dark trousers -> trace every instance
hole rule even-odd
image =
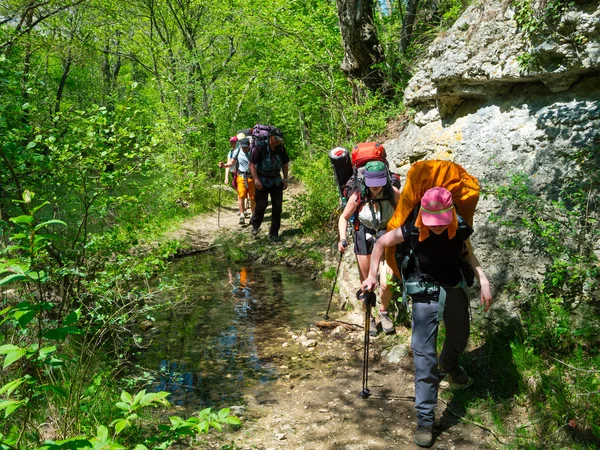
[[[417,421],[419,426],[434,426],[434,410],[437,404],[438,390],[441,375],[438,367],[438,360],[436,352],[436,345],[438,330],[437,316],[438,312],[438,299],[416,298],[413,300],[412,321],[412,337],[411,346],[413,350],[415,369],[415,407],[417,414]],[[470,330],[468,300],[466,293],[462,288],[446,288],[446,303],[444,309],[444,322],[446,330],[446,336],[440,356],[439,363],[443,370],[449,372],[455,369],[458,364],[458,357],[466,348]]]
[[[255,212],[252,222],[252,228],[257,229],[261,226],[268,203],[268,197],[270,193],[272,211],[271,220],[270,235],[278,236],[281,221],[283,197],[283,182],[279,186],[273,185],[269,187],[263,186],[262,190],[255,190],[255,199],[256,203]]]

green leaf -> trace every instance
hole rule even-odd
[[[218,411],[218,419],[221,420],[225,419],[229,414],[230,412],[230,408],[224,408]]]
[[[157,393],[148,393],[143,396],[140,401],[140,406],[146,406],[151,404],[158,403],[162,404],[166,406],[169,404],[165,397],[171,395],[167,392],[162,391]]]
[[[20,348],[8,352],[7,354],[6,354],[3,366],[4,370],[5,369],[9,366],[23,357],[26,353],[26,349]]]
[[[46,347],[42,348],[39,352],[39,355],[40,359],[44,359],[49,355],[53,353],[57,350],[57,347],[55,346],[48,346],[50,347]]]
[[[43,335],[45,338],[60,341],[65,340],[68,335],[75,334],[80,334],[80,329],[76,327],[72,326],[68,326],[64,327],[53,329],[46,331]]]
[[[130,407],[130,404],[128,403],[122,402],[118,402],[114,405],[118,408],[124,411],[129,411]]]
[[[20,215],[22,216],[13,217],[9,219],[12,222],[16,224],[20,224],[24,223],[29,224],[33,222],[34,221],[34,217],[30,215]]]
[[[177,416],[170,416],[169,419],[172,425],[175,426],[179,426],[184,423],[184,421],[181,417]]]
[[[140,401],[146,393],[146,390],[141,390],[135,395],[131,403],[133,407],[139,405]]]
[[[97,432],[97,438],[101,441],[106,441],[108,438],[108,429],[104,426],[102,425],[98,427]]]
[[[134,450],[148,450],[148,449],[145,445],[141,444],[137,444],[135,448],[134,446]]]
[[[56,224],[58,225],[62,225],[66,227],[67,227],[67,224],[63,221],[55,219],[54,219],[38,224],[35,228],[36,231],[47,226]]]
[[[13,400],[0,400],[0,411],[4,409],[5,411],[4,417],[7,418],[17,409],[21,406],[26,403],[26,400],[19,400],[21,401]]]
[[[36,313],[36,311],[30,310],[26,310],[24,311],[16,311],[14,314],[15,319],[17,319],[19,323],[22,328],[26,328],[27,324],[35,317]]]
[[[11,381],[0,388],[0,394],[6,394],[7,397],[11,395],[15,390],[29,378],[30,377],[26,376]]]
[[[122,401],[127,403],[130,404],[131,404],[132,400],[132,396],[128,392],[124,391],[123,390],[120,397]]]
[[[0,354],[6,354],[19,348],[18,346],[11,344],[5,344],[0,346]]]
[[[80,309],[76,309],[78,310],[73,311],[63,320],[62,324],[65,325],[70,325],[78,321],[80,316]]]
[[[22,274],[12,274],[0,280],[0,286],[16,281],[21,280],[26,278],[26,276]]]
[[[115,432],[116,434],[120,434],[121,432],[122,431],[130,425],[128,421],[129,420],[123,419],[118,421],[117,422],[115,425]]]
[[[43,203],[35,207],[31,210],[32,214],[33,214],[45,206],[50,204],[50,202],[46,201],[43,202]]]
[[[52,392],[64,398],[68,398],[68,393],[63,387],[55,385],[42,385],[41,387],[40,385],[40,390]]]
[[[241,420],[238,418],[234,416],[229,416],[225,419],[225,423],[230,424],[239,425],[241,424]]]

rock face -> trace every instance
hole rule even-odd
[[[447,159],[457,162],[480,180],[484,193],[489,187],[509,183],[513,174],[522,173],[529,177],[538,193],[550,201],[556,199],[564,177],[575,169],[572,156],[582,149],[600,145],[600,6],[597,1],[577,2],[577,8],[564,14],[557,26],[557,32],[530,44],[518,29],[514,11],[503,2],[492,0],[474,3],[446,34],[437,38],[405,91],[405,104],[414,109],[414,116],[398,137],[385,143],[388,156],[401,174],[405,174],[413,162],[424,159]],[[511,316],[517,313],[516,293],[505,288],[515,280],[540,280],[547,264],[526,247],[507,250],[501,244],[507,233],[515,233],[490,220],[491,213],[507,218],[518,213],[491,196],[482,195],[475,218],[475,234],[472,239],[476,253],[493,285],[495,298]],[[536,69],[524,70],[520,64],[524,53],[536,58]]]

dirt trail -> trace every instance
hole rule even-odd
[[[386,354],[393,346],[402,345],[409,349],[410,331],[398,326],[396,336],[379,335],[371,339],[368,386],[372,394],[368,399],[361,398],[363,361],[363,328],[342,325],[335,328],[311,327],[307,330],[290,330],[287,339],[283,339],[279,347],[265,348],[262,357],[276,365],[281,375],[277,382],[266,384],[245,394],[246,405],[233,407],[233,411],[242,419],[243,426],[238,430],[210,434],[198,448],[215,450],[234,441],[237,448],[264,450],[286,449],[311,450],[363,450],[419,448],[412,442],[415,424],[413,376],[414,370],[410,351],[396,363],[390,363]],[[217,214],[204,215],[191,218],[170,234],[171,238],[179,239],[193,249],[208,248],[219,233],[240,231],[234,193],[223,190],[219,229]],[[439,424],[436,431],[435,449],[464,450],[493,447],[490,434],[475,426],[462,423],[446,404],[447,400],[439,399],[436,414]],[[294,233],[289,233],[293,228],[285,212],[290,206],[290,196],[302,191],[300,185],[292,184],[284,194],[284,216],[282,223],[283,245],[293,245]],[[358,314],[343,315],[333,306],[330,315],[332,319],[362,325],[362,316]],[[452,398],[449,393],[442,393],[441,398]],[[266,228],[264,223],[261,232],[264,239]]]

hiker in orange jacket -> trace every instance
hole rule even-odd
[[[493,302],[489,282],[479,262],[473,253],[469,237],[474,230],[460,218],[455,210],[451,193],[443,187],[436,187],[426,191],[420,202],[420,209],[416,218],[385,234],[375,243],[368,275],[361,286],[365,292],[375,289],[379,266],[376,262],[383,256],[385,248],[405,242],[411,252],[405,261],[403,273],[404,291],[412,298],[412,337],[411,342],[415,366],[415,404],[418,426],[414,439],[415,444],[429,448],[433,443],[434,409],[437,403],[438,387],[441,380],[445,377],[452,389],[464,389],[472,385],[472,380],[458,363],[459,356],[466,347],[470,331],[469,316],[469,300],[466,290],[466,283],[460,269],[461,254],[465,246],[468,251],[466,258],[480,284],[480,301],[486,313]],[[438,361],[436,347],[438,324],[443,318],[446,330],[446,338]]]

